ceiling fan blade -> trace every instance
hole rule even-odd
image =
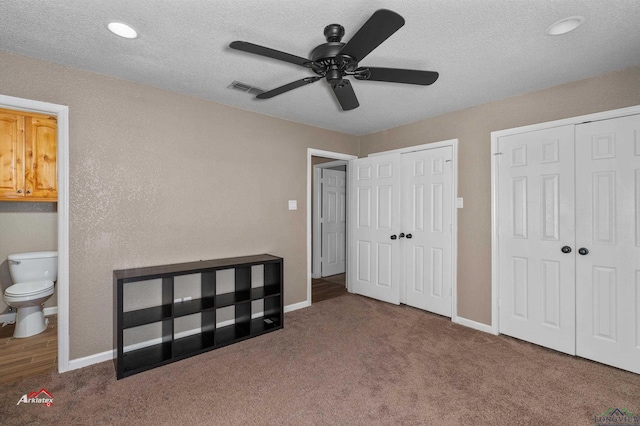
[[[405,21],[400,15],[392,11],[384,9],[375,11],[369,19],[347,43],[341,50],[340,54],[348,55],[359,62],[372,51],[404,25]]]
[[[439,77],[439,72],[404,69],[389,68],[369,67],[363,67],[356,70],[356,74],[353,75],[359,80],[368,80],[423,85],[428,85],[433,84]]]
[[[297,56],[276,50],[251,43],[243,41],[233,41],[230,45],[231,48],[267,57],[287,62],[306,67],[310,67],[312,63],[310,60]]]
[[[256,96],[259,99],[268,99],[289,91],[305,85],[314,82],[318,80],[323,77],[309,77],[281,86],[277,88],[260,94]]]
[[[345,111],[357,108],[359,105],[357,98],[349,80],[344,79],[341,83],[336,84],[332,85],[332,89],[342,108]]]

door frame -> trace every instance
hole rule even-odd
[[[313,237],[312,230],[313,226],[312,215],[312,181],[314,177],[314,168],[312,165],[312,157],[314,156],[346,161],[347,174],[350,160],[359,158],[355,155],[347,154],[322,150],[312,148],[308,148],[307,151],[307,237],[307,297],[305,301],[297,305],[296,308],[303,308],[311,305],[311,300],[312,294],[311,290],[312,276],[312,251]],[[346,213],[348,218],[348,199],[349,195],[347,190],[347,201],[345,204]],[[347,219],[347,235],[349,225]],[[348,289],[348,278],[346,282]],[[348,249],[348,241],[347,243],[347,251]]]
[[[444,147],[452,147],[452,204],[451,208],[452,216],[452,221],[451,272],[452,281],[451,286],[451,321],[457,323],[470,327],[469,321],[457,316],[457,255],[458,251],[457,246],[457,220],[458,180],[458,138],[448,140],[424,144],[368,154],[369,157],[374,156],[392,154],[397,153],[401,154],[431,149],[436,149]],[[406,303],[406,292],[404,286],[400,286],[400,303]]]
[[[322,215],[322,188],[320,184],[321,174],[322,169],[340,166],[348,166],[348,160],[338,160],[329,162],[313,165],[313,200],[312,204],[313,208],[312,215],[312,242],[313,246],[312,255],[312,278],[321,278],[321,253],[322,247],[320,219]],[[346,214],[346,201],[345,203],[345,216]],[[346,247],[346,238],[345,245]]]
[[[498,210],[499,206],[498,191],[499,174],[495,156],[502,154],[498,152],[498,139],[505,136],[569,125],[575,125],[587,122],[604,120],[631,115],[640,114],[640,105],[630,107],[600,112],[563,119],[496,131],[491,132],[491,206],[492,210],[491,215],[491,303],[492,320],[491,325],[491,333],[499,335],[499,301],[500,297],[499,290],[499,259],[500,253],[498,248],[499,244],[498,229]]]
[[[70,342],[69,333],[69,111],[68,106],[8,96],[0,95],[0,108],[39,113],[56,116],[58,124],[57,168],[58,198],[57,202],[58,266],[58,279],[56,285],[57,296],[58,358],[58,373],[69,371],[69,346]]]

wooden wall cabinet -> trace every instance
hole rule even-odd
[[[57,201],[57,118],[43,115],[0,109],[0,201]]]
[[[114,332],[117,349],[116,362],[117,378],[121,379],[159,366],[283,328],[283,258],[266,254],[259,255],[113,271],[116,306]],[[173,299],[180,291],[180,276],[199,274],[200,284],[199,297],[187,300]],[[133,309],[127,308],[128,294],[142,295],[139,289],[148,284],[157,284],[153,291],[142,289],[142,294],[155,302]],[[187,332],[177,333],[177,326],[183,319],[195,315],[199,320],[198,328]],[[232,273],[233,284],[217,282],[220,272]],[[222,322],[218,315],[233,312],[232,318]],[[141,333],[140,327],[150,327],[154,334]]]

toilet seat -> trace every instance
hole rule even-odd
[[[53,290],[54,285],[53,281],[49,280],[43,280],[39,281],[34,281],[17,283],[12,285],[5,290],[5,296],[14,297],[27,297],[36,295],[47,292]]]

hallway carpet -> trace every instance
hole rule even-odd
[[[449,319],[404,306],[396,306],[349,294],[286,314],[285,329],[117,381],[113,363],[107,362],[60,375],[56,373],[22,380],[0,388],[0,422],[4,425],[40,424],[53,425],[115,424],[120,425],[197,425],[482,425],[486,424],[533,425],[594,425],[594,418],[614,408],[640,414],[640,376],[579,358],[565,355],[508,337],[491,335],[454,324]],[[17,404],[22,395],[45,388],[53,397],[52,407],[32,403]]]

